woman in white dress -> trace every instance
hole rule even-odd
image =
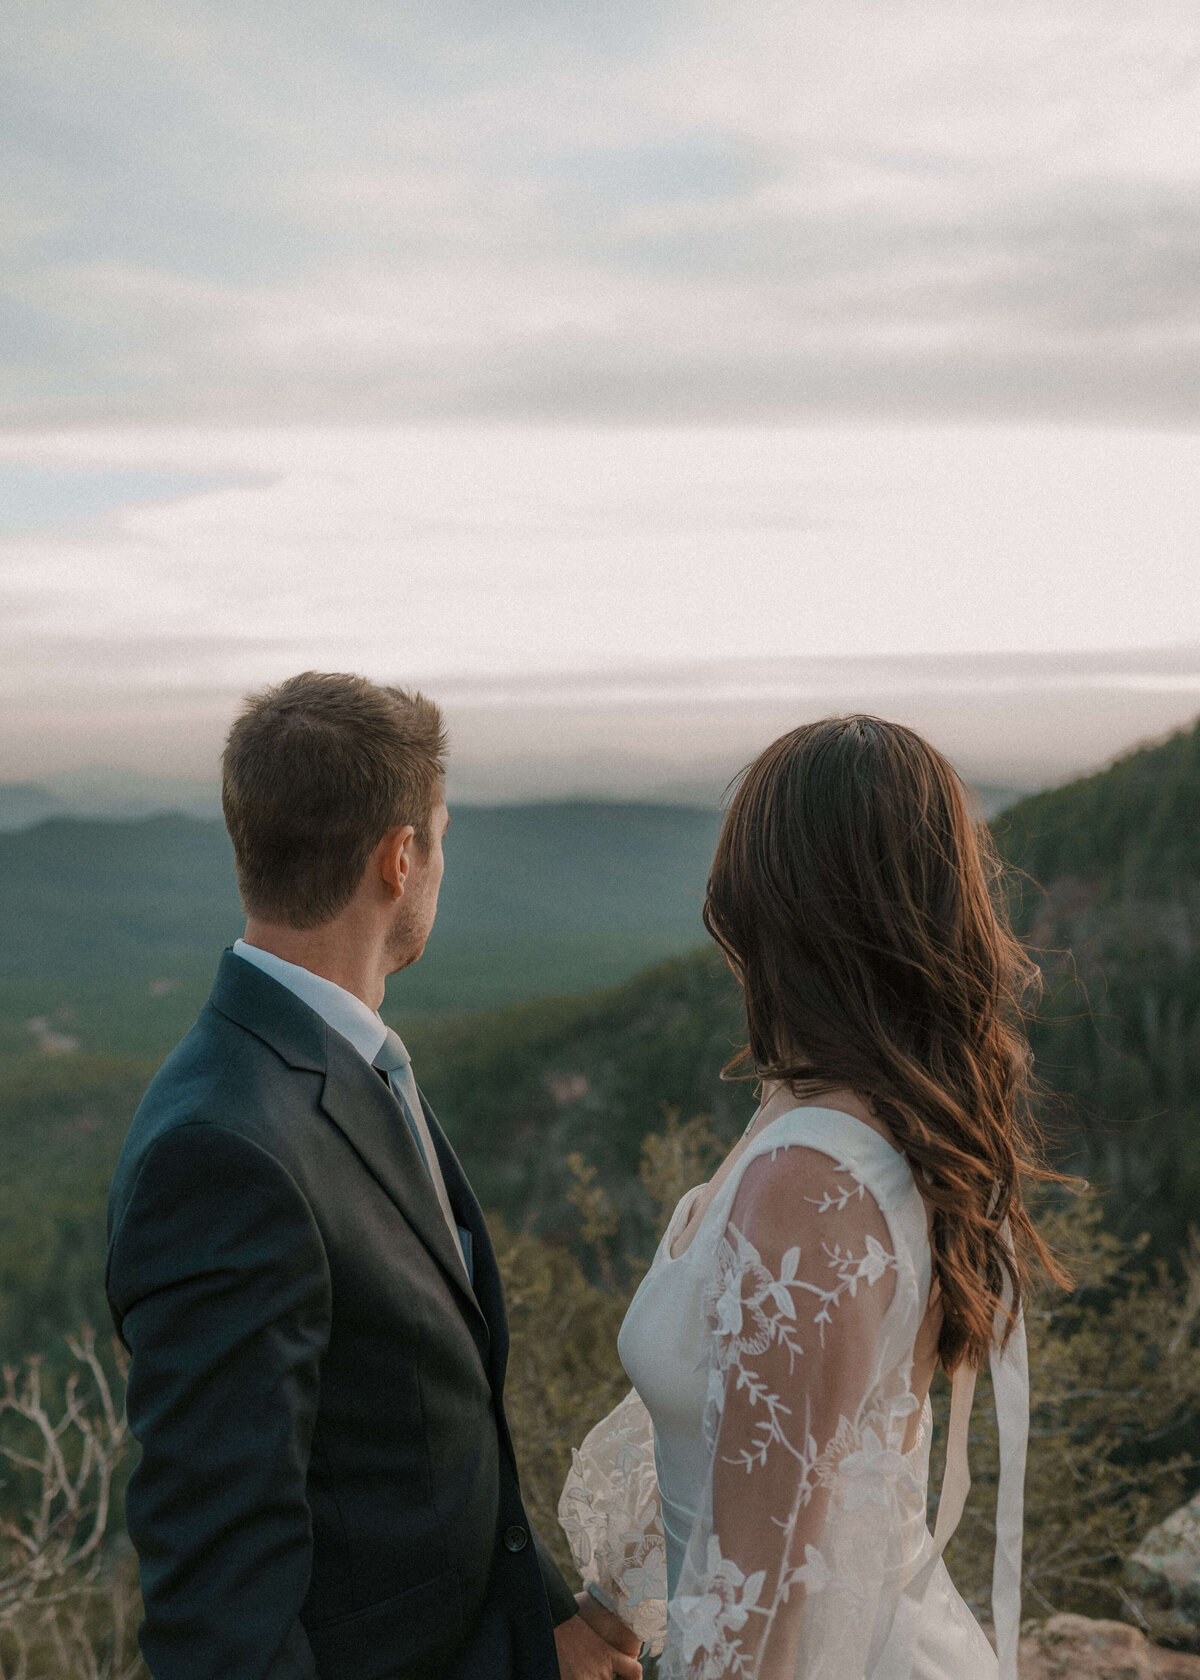
[[[742,776],[723,828],[708,885],[704,919],[744,990],[749,1044],[742,1057],[761,1084],[761,1106],[715,1176],[681,1200],[627,1315],[617,1345],[634,1390],[574,1454],[559,1513],[588,1589],[641,1637],[669,1680],[1016,1680],[1023,1476],[1029,1402],[1022,1311],[1032,1261],[1062,1285],[1070,1283],[1031,1225],[1022,1194],[1031,1178],[1058,1178],[1042,1165],[1029,1109],[1029,1059],[1021,1003],[1036,974],[1012,934],[994,891],[1000,872],[985,829],[972,818],[953,768],[913,731],[869,717],[847,717],[805,726],[776,741]],[[951,1582],[941,1556],[965,1503],[967,1428],[976,1370],[989,1360],[1002,1440],[992,1604],[996,1652]],[[933,1535],[926,1526],[931,1380],[939,1361],[953,1377],[946,1471]]]

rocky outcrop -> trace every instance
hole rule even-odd
[[[1200,1656],[1179,1654],[1151,1645],[1140,1631],[1122,1622],[1090,1619],[1072,1614],[1060,1614],[1020,1641],[1020,1680],[1200,1680]]]
[[[1200,1630],[1200,1491],[1188,1502],[1148,1532],[1128,1561],[1127,1569],[1131,1579]]]

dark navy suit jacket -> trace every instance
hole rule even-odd
[[[430,1109],[425,1107],[457,1221],[472,1233],[475,1292],[468,1290],[430,1180],[393,1094],[351,1045],[275,979],[226,951],[208,1006],[153,1081],[132,1123],[110,1195],[108,1293],[115,1324],[131,1355],[127,1410],[143,1454],[127,1492],[128,1526],[139,1556],[146,1615],[140,1638],[154,1680],[558,1680],[552,1627],[575,1611],[574,1597],[526,1517],[503,1402],[508,1330],[496,1260],[477,1202]]]

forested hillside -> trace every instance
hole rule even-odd
[[[1007,857],[1045,887],[1053,883],[1086,882],[1099,903],[1192,901],[1200,891],[1200,722],[1190,730],[1178,732],[1160,744],[1131,752],[1106,769],[1062,787],[1023,799],[1000,816],[994,827]]]
[[[645,1134],[661,1129],[667,1112],[712,1115],[717,1136],[734,1138],[755,1107],[749,1085],[721,1081],[718,1073],[737,1045],[741,1024],[740,996],[722,959],[705,950],[658,966],[607,993],[532,1002],[506,1010],[411,1030],[399,1019],[424,1086],[453,1137],[483,1201],[511,1222],[531,1221],[544,1235],[573,1231],[578,1222],[566,1199],[573,1179],[567,1161],[573,1150],[583,1153],[626,1218],[625,1246],[643,1246],[651,1228],[651,1208],[637,1181],[637,1165]]]
[[[1200,740],[1200,726],[1083,781],[1022,802],[995,824],[1003,850],[1023,871],[1015,906],[1020,927],[1040,950],[1049,986],[1034,1036],[1042,1079],[1070,1103],[1046,1106],[1060,1161],[1108,1187],[1107,1220],[1123,1236],[1149,1230],[1159,1253],[1175,1255],[1200,1207]],[[575,950],[572,994],[529,999],[501,1009],[428,1017],[396,988],[385,1011],[410,1043],[418,1073],[489,1208],[552,1237],[576,1231],[568,1155],[581,1152],[622,1216],[622,1246],[645,1253],[653,1212],[636,1172],[643,1137],[662,1128],[666,1111],[712,1115],[715,1135],[732,1141],[753,1108],[748,1086],[719,1078],[742,1030],[738,991],[711,947],[659,964],[612,988],[581,990],[583,979],[604,980],[603,961],[581,941]],[[151,995],[148,983],[185,952],[206,990],[213,947],[238,931],[224,836],[214,825],[164,817],[139,824],[51,825],[0,841],[25,844],[26,873],[7,869],[4,914],[15,930],[2,962],[11,983],[41,962],[65,986],[88,974],[97,1000],[90,1025],[98,1039],[113,1021],[112,1043],[139,1042],[119,1012],[133,1009],[152,1051],[168,1025],[182,1032],[204,992]],[[39,1054],[21,1021],[10,1021],[0,1056],[0,1138],[6,1157],[0,1275],[0,1356],[28,1350],[70,1302],[98,1315],[103,1194],[119,1142],[153,1060],[113,1061],[94,1054]],[[609,909],[613,939],[641,934],[689,945],[714,819],[668,808],[540,808],[548,831],[535,848],[528,840],[531,808],[463,826],[455,863],[466,909],[448,886],[438,930],[465,969],[471,964],[470,887],[481,898],[495,859],[515,878],[480,911],[480,944],[503,964],[503,921],[536,900],[520,982],[536,967],[537,937],[593,929]],[[76,897],[69,919],[31,864],[36,838]],[[574,909],[565,909],[582,834],[591,848]],[[433,949],[411,975],[437,960]]]
[[[0,1058],[0,1340],[0,1362],[61,1347],[62,1334],[88,1320],[104,1334],[108,1329],[103,1290],[105,1255],[105,1203],[109,1181],[130,1117],[153,1071],[153,1062],[78,1055],[28,1054]]]
[[[435,934],[421,963],[393,980],[389,997],[409,1017],[482,1009],[549,992],[575,991],[617,983],[657,959],[688,950],[701,939],[700,900],[718,825],[717,813],[677,806],[574,802],[455,810],[446,843],[447,875]],[[88,1051],[162,1054],[185,1031],[207,994],[218,954],[242,929],[230,844],[221,823],[176,815],[125,822],[55,818],[0,840],[0,1049],[18,1050],[33,1043],[24,1023],[46,1017],[47,1029]]]
[[[1105,1186],[1108,1222],[1122,1236],[1148,1230],[1159,1253],[1175,1255],[1200,1211],[1200,725],[1157,746],[1137,751],[1096,776],[1022,802],[994,824],[1001,847],[1014,869],[1014,916],[1046,971],[1046,993],[1032,1030],[1039,1073],[1049,1092],[1042,1108],[1055,1160]],[[422,1077],[493,1205],[551,1232],[563,1221],[567,1153],[578,1148],[592,1161],[640,1240],[650,1214],[633,1175],[642,1136],[660,1125],[665,1106],[713,1115],[718,1136],[733,1139],[751,1110],[746,1086],[722,1082],[718,1072],[739,1040],[740,1012],[736,990],[721,959],[702,951],[654,970],[608,994],[565,1003],[535,1002],[513,1011],[409,1032]]]
[[[994,825],[1005,855],[1023,874],[1014,887],[1017,925],[1046,972],[1047,992],[1033,1036],[1039,1071],[1049,1086],[1071,1098],[1063,1116],[1081,1170],[1109,1187],[1110,1223],[1124,1236],[1146,1228],[1164,1254],[1174,1252],[1200,1217],[1200,729],[1200,725],[1132,754],[1096,775],[1021,802]]]

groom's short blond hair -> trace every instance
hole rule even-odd
[[[379,685],[353,674],[305,672],[260,693],[249,695],[229,734],[223,756],[222,804],[232,844],[245,914],[299,928],[312,928],[334,918],[352,898],[376,844],[392,829],[411,823],[423,849],[431,844],[431,817],[443,794],[447,742],[441,709],[421,694]]]

